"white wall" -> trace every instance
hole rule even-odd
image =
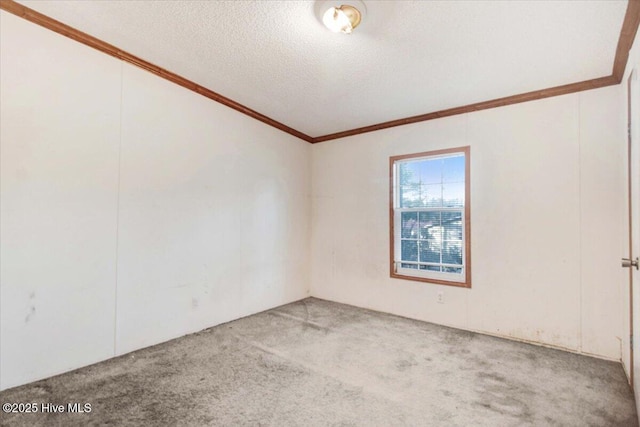
[[[113,356],[114,297],[117,204],[120,85],[120,65],[106,56],[50,34],[0,11],[0,333],[0,389],[19,384]]]
[[[625,334],[625,272],[618,265],[626,253],[625,87],[617,86],[390,129],[310,146],[299,140],[145,72],[6,13],[0,14],[0,390],[43,378],[307,296],[310,288],[314,296],[434,322],[619,359]],[[473,289],[463,289],[388,278],[388,156],[471,144],[471,176]],[[437,292],[444,292],[444,304],[436,303]]]
[[[625,217],[624,160],[625,141],[624,110],[619,102],[622,87],[616,86],[369,133],[314,145],[312,159],[313,215],[312,226],[312,295],[331,300],[451,326],[544,344],[619,360],[623,299],[620,286],[626,272],[620,268]],[[466,145],[471,145],[472,290],[389,278],[388,160],[390,156]],[[444,292],[444,304],[437,304],[437,292]]]
[[[291,136],[138,69],[9,14],[0,11],[0,159],[0,390],[73,369],[308,296],[310,223],[310,146]]]

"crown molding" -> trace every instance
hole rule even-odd
[[[640,24],[640,0],[629,0],[616,50],[612,73],[611,75],[584,81],[505,97],[385,122],[316,137],[312,137],[266,116],[235,101],[172,72],[160,67],[101,40],[18,3],[13,0],[0,0],[0,9],[10,13],[69,38],[152,73],[158,76],[224,105],[275,128],[299,138],[309,143],[317,143],[404,125],[493,108],[599,88],[619,84],[623,77],[631,48]]]
[[[616,79],[617,83],[621,83],[629,56],[629,52],[631,48],[640,24],[640,0],[629,0],[617,46],[612,73],[612,76]]]
[[[0,0],[0,10],[4,10],[17,16],[95,49],[145,70],[171,82],[190,90],[264,123],[308,142],[313,142],[313,138],[284,124],[279,122],[235,101],[172,72],[160,67],[110,44],[18,3],[12,0]]]
[[[608,76],[576,83],[559,86],[491,100],[415,116],[395,120],[326,135],[314,138],[314,143],[318,143],[322,142],[399,126],[457,115],[530,101],[588,90],[614,85],[620,83],[612,76]]]

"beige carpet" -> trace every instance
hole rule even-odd
[[[91,403],[90,413],[0,414],[0,424],[8,426],[136,425],[239,426],[637,426],[636,409],[620,364],[485,336],[310,298],[76,371],[0,393],[0,402],[29,402],[57,404]]]

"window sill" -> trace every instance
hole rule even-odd
[[[429,278],[413,276],[405,275],[391,272],[390,277],[392,278],[423,282],[451,286],[466,288],[471,288],[471,281],[459,282],[451,281]]]

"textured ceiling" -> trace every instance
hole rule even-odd
[[[284,124],[314,137],[397,119],[610,75],[627,4],[627,0],[549,1],[366,1],[367,12],[361,25],[350,36],[328,32],[316,18],[317,1],[170,1],[166,0],[124,1],[39,1],[20,3],[195,82]]]

